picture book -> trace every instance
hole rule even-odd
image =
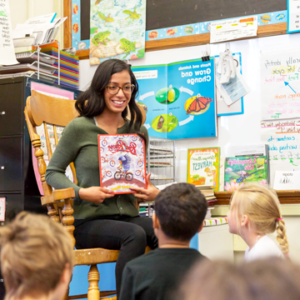
[[[215,72],[214,59],[210,58],[209,62],[198,59],[178,62],[161,65],[143,66],[131,67],[139,85],[139,94],[138,103],[146,110],[146,119],[145,126],[148,130],[149,136],[153,137],[175,139],[213,137],[217,135],[215,87]]]
[[[212,186],[215,192],[219,190],[219,181],[220,159],[220,147],[213,147],[211,148],[202,148],[188,149],[188,157],[187,182],[194,184],[197,186]]]
[[[268,175],[268,165],[267,156],[243,156],[239,157],[227,157],[225,160],[224,191],[235,191],[238,187],[243,185],[248,182],[255,182],[259,183],[263,185],[267,185]]]
[[[100,183],[101,187],[106,188],[115,194],[134,193],[131,189],[132,187],[141,188],[147,188],[146,175],[145,150],[145,142],[139,135],[135,134],[112,135],[108,135],[98,135],[98,147],[100,171]]]

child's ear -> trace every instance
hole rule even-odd
[[[242,215],[241,220],[240,222],[241,226],[247,226],[249,222],[249,219],[247,215]]]
[[[198,233],[202,231],[200,230],[202,230],[204,226],[204,221],[199,228],[197,232],[198,232]]]
[[[153,224],[153,228],[156,229],[160,229],[160,224],[158,219],[156,215],[154,213],[152,217]]]

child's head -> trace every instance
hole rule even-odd
[[[185,242],[190,240],[200,229],[203,223],[207,210],[207,202],[205,198],[199,190],[194,185],[186,183],[178,183],[170,186],[161,191],[156,198],[155,203],[155,214],[159,222],[162,232],[168,237],[172,239]]]
[[[19,299],[29,297],[37,299],[44,296],[50,296],[57,299],[62,299],[68,286],[72,271],[74,256],[73,244],[70,234],[65,230],[61,224],[56,223],[46,216],[31,214],[26,212],[22,212],[8,225],[0,228],[1,262],[1,268],[6,289],[6,300]]]
[[[176,295],[172,299],[179,300],[209,300],[213,299],[224,300],[240,299],[247,300],[279,300],[283,299],[296,300],[300,299],[300,267],[290,261],[273,258],[266,260],[256,260],[242,265],[233,263],[226,261],[217,261],[203,260],[195,265],[182,283],[180,290],[176,290]]]
[[[230,212],[228,213],[229,229],[231,233],[239,234],[241,235],[243,221],[246,219],[249,227],[259,235],[263,235],[272,233],[277,229],[277,241],[279,242],[282,252],[287,255],[289,250],[286,234],[285,223],[281,216],[280,205],[278,198],[275,192],[259,184],[251,183],[242,186],[232,195]]]

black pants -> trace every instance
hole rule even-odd
[[[153,249],[158,247],[158,242],[153,230],[152,219],[145,217],[141,217],[113,216],[99,219],[86,221],[76,226],[76,220],[74,234],[76,241],[76,249],[93,248],[103,248],[115,250],[121,250],[117,260],[115,273],[116,275],[116,284],[117,296],[119,296],[121,285],[122,273],[126,263],[131,260],[143,254],[147,245]]]

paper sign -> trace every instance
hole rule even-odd
[[[216,82],[218,90],[218,94],[222,94],[221,95],[226,104],[230,106],[231,105],[235,102],[239,100],[249,92],[249,88],[245,81],[244,80],[241,74],[240,68],[240,64],[238,62],[238,66],[236,68],[236,74],[235,78],[231,78],[228,83],[222,84],[220,82],[221,73],[220,75],[217,71],[216,73]],[[219,57],[216,57],[215,60],[217,70],[219,62]],[[236,59],[234,55],[234,57],[237,62],[239,59],[240,54],[238,54]]]
[[[300,119],[295,119],[293,120],[264,121],[261,122],[261,137],[263,142],[269,145],[269,155],[271,160],[290,159],[295,160],[299,160],[299,163],[296,165],[300,164]]]
[[[298,0],[289,0],[287,1],[288,5],[288,25],[287,32],[290,33],[295,32],[299,32],[300,30],[300,1]]]
[[[269,146],[270,174],[270,181],[272,188],[274,184],[275,174],[276,171],[295,171],[300,170],[300,119],[295,119],[291,120],[261,121],[261,136],[262,142]]]
[[[300,171],[276,171],[274,185],[274,189],[277,190],[300,190]]]
[[[286,50],[264,53],[261,54],[261,78],[262,120],[283,119],[295,118],[299,117],[300,111],[300,48],[296,49]]]
[[[1,199],[0,197],[0,221],[5,221],[5,214],[6,202],[6,198],[2,197]]]
[[[223,21],[212,22],[211,25],[210,43],[215,43],[242,38],[246,37],[257,36],[257,31],[258,25],[256,16],[251,17],[239,19],[221,20]]]
[[[18,61],[16,60],[14,48],[12,41],[11,26],[10,10],[9,5],[9,1],[7,0],[0,0],[0,54],[1,52],[0,59],[0,65],[9,65],[18,64]]]

